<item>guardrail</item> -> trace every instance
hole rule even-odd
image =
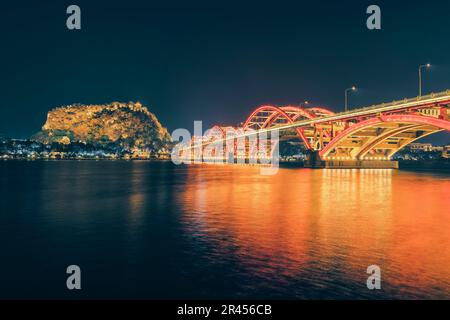
[[[427,95],[423,96],[418,96],[414,98],[406,98],[402,100],[395,100],[389,103],[384,103],[368,106],[366,107],[356,108],[346,111],[338,113],[339,115],[344,114],[352,114],[353,112],[366,111],[373,109],[377,109],[386,107],[393,106],[415,102],[426,101],[431,99],[435,99],[448,96],[450,99],[450,90],[446,90],[441,92],[435,93],[431,93]]]

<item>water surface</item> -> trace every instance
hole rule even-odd
[[[450,212],[448,208],[450,175],[386,170],[314,170],[298,168],[281,169],[275,176],[263,176],[257,167],[230,165],[207,165],[175,166],[169,162],[123,161],[4,161],[0,163],[0,275],[0,298],[309,298],[373,298],[450,298]],[[67,291],[65,268],[73,263],[82,268],[82,291],[75,292]],[[382,269],[382,290],[374,292],[366,288],[367,266],[376,264]]]

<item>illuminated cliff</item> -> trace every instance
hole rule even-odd
[[[115,144],[124,148],[138,152],[160,153],[165,152],[170,148],[171,138],[166,129],[161,124],[153,113],[149,112],[147,108],[139,103],[121,103],[116,102],[106,105],[72,105],[56,108],[48,112],[47,120],[40,132],[34,135],[31,139],[42,143],[49,144],[55,142],[66,144],[74,142],[79,142],[96,145],[100,145]]]

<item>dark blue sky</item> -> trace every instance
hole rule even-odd
[[[192,128],[193,120],[203,120],[207,126],[215,123],[236,124],[244,120],[254,107],[261,104],[294,104],[307,100],[337,111],[343,109],[343,90],[354,83],[361,89],[351,97],[350,105],[355,107],[417,95],[417,65],[431,61],[433,68],[424,74],[424,92],[450,90],[450,5],[448,1],[337,1],[151,1],[30,1],[3,3],[0,12],[0,91],[0,132],[16,137],[26,137],[38,131],[45,121],[47,111],[53,107],[74,103],[105,103],[113,101],[140,101],[148,106],[170,131],[180,127]],[[69,31],[66,27],[66,7],[71,4],[78,4],[82,11],[82,31]],[[382,31],[371,31],[366,28],[366,7],[377,3],[382,9]],[[448,133],[435,140],[440,143],[450,142]]]

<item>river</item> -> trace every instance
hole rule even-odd
[[[398,170],[314,170],[299,168],[281,168],[276,175],[261,175],[258,167],[239,165],[206,165],[176,166],[169,162],[133,161],[1,161],[0,166],[0,298],[138,298],[161,299],[216,298],[361,299],[432,299],[450,299],[450,214],[449,205],[450,175],[446,173],[424,173]],[[80,266],[82,273],[82,291],[69,291],[66,287],[66,267],[73,264]],[[369,290],[366,285],[367,267],[375,264],[381,269],[381,290]]]

